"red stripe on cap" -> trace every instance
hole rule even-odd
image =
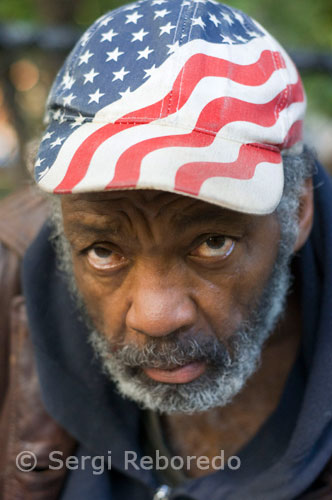
[[[183,106],[190,96],[193,90],[201,79],[201,75],[197,71],[198,67],[204,66],[204,77],[224,77],[234,82],[248,86],[256,86],[263,85],[271,76],[276,70],[285,67],[285,63],[280,53],[264,50],[258,61],[249,65],[243,65],[232,63],[226,60],[213,57],[204,56],[203,54],[198,54],[191,57],[180,73],[174,85],[174,95],[178,96],[176,100],[172,95],[172,113]],[[276,59],[278,62],[278,68],[276,68]]]
[[[264,84],[275,70],[285,66],[281,53],[264,50],[257,61],[249,65],[239,65],[226,60],[200,54],[193,55],[186,63],[178,75],[170,92],[160,101],[144,108],[128,113],[113,124],[108,124],[94,132],[86,139],[82,143],[74,154],[64,177],[53,191],[57,193],[70,193],[77,184],[85,177],[93,155],[103,142],[123,130],[167,116],[181,109],[202,77],[197,71],[197,66],[205,66],[204,77],[226,77],[232,81],[250,86],[255,86]],[[128,120],[144,120],[138,122],[128,123]],[[279,61],[278,65],[274,64],[277,59]],[[185,85],[186,91],[182,92]]]
[[[280,149],[290,148],[291,147],[302,139],[303,135],[303,122],[301,121],[296,121],[291,127],[282,144],[278,145]]]
[[[251,179],[254,175],[257,165],[263,162],[277,164],[281,163],[280,152],[262,148],[252,144],[243,144],[240,149],[238,158],[233,162],[228,163],[206,162],[193,162],[182,165],[177,172],[175,180],[175,190],[194,195],[198,195],[204,181],[213,177],[226,177],[236,179],[247,180]]]
[[[290,85],[275,97],[272,101],[262,104],[249,103],[238,99],[227,97],[218,98],[210,102],[203,110],[199,116],[195,128],[191,133],[153,138],[145,140],[134,145],[127,149],[120,157],[116,165],[113,179],[106,187],[105,189],[131,187],[135,187],[139,178],[141,162],[145,156],[155,150],[170,147],[188,147],[195,148],[208,146],[214,141],[216,133],[229,123],[237,121],[244,121],[248,123],[253,123],[263,127],[272,127],[277,121],[282,107],[287,105],[284,95],[291,91],[299,100],[304,93],[297,89],[302,86],[300,81],[296,84]],[[204,132],[205,127],[209,127],[210,132]]]

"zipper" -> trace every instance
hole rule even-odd
[[[161,485],[156,491],[154,495],[152,500],[169,500],[171,492],[171,488],[170,487],[166,485]]]

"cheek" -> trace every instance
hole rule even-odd
[[[126,301],[120,300],[118,292],[120,288],[116,278],[112,280],[108,279],[107,282],[103,280],[97,279],[86,270],[84,265],[74,261],[74,272],[77,286],[83,298],[86,309],[93,324],[98,331],[115,341],[120,341],[124,314],[125,316]]]
[[[216,272],[209,282],[205,284],[204,289],[198,287],[196,294],[197,300],[200,308],[204,313],[208,321],[212,326],[216,334],[220,338],[227,339],[236,331],[241,327],[242,323],[248,319],[252,311],[257,305],[264,289],[267,284],[272,272],[274,263],[277,255],[277,245],[260,244],[256,245],[255,249],[248,248],[245,253],[232,268],[231,272],[226,273],[222,272]]]

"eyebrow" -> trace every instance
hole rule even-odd
[[[246,224],[248,224],[248,220],[239,214],[228,213],[224,213],[218,210],[212,210],[214,211],[195,213],[186,215],[184,214],[175,215],[174,220],[178,230],[182,231],[191,227],[206,224],[222,225],[226,227],[234,226],[242,227]]]
[[[248,220],[241,214],[235,214],[232,212],[222,212],[219,208],[205,212],[199,211],[189,214],[180,214],[176,213],[173,218],[174,223],[178,232],[182,233],[189,229],[204,225],[223,226],[226,230],[235,228],[241,229],[246,225],[248,225]],[[120,229],[121,225],[118,221],[113,220],[102,226],[86,222],[78,221],[73,221],[69,223],[69,232],[77,239],[81,236],[89,234],[99,238],[106,238],[117,236],[121,233]]]
[[[69,228],[70,232],[79,235],[83,233],[88,233],[100,236],[108,236],[112,235],[113,236],[119,233],[119,224],[111,223],[103,227],[93,224],[85,223],[78,221],[70,222]]]

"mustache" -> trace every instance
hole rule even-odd
[[[120,363],[124,366],[134,368],[146,367],[157,368],[175,368],[196,361],[204,361],[211,365],[228,366],[232,365],[232,351],[223,343],[215,338],[202,339],[190,338],[179,340],[166,340],[150,339],[142,348],[132,344],[127,344],[123,346],[112,346],[106,341],[105,337],[99,337],[98,341],[103,343],[103,348],[104,356],[111,357]]]

